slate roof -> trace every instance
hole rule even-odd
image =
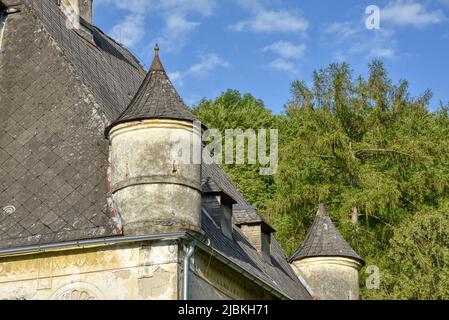
[[[290,259],[290,261],[297,261],[305,258],[314,257],[344,257],[354,259],[364,264],[364,262],[360,256],[351,248],[337,229],[331,220],[324,205],[320,203],[316,217],[304,241],[298,250],[294,253]]]
[[[275,230],[264,218],[259,215],[254,207],[249,205],[235,204],[233,207],[233,217],[236,225],[251,224],[262,224],[271,232],[275,232]]]
[[[126,108],[141,84],[146,73],[139,61],[125,48],[94,26],[88,26],[92,29],[95,46],[90,44],[75,32],[66,28],[66,17],[53,0],[25,0],[32,8],[34,12],[44,26],[46,30],[56,42],[63,53],[73,66],[85,85],[87,85],[98,104],[100,104],[108,120],[112,121],[118,118]]]
[[[24,0],[70,65],[63,64],[63,70],[56,70],[52,62],[57,58],[51,44],[32,37],[42,31],[34,19],[25,19],[18,28],[6,32],[7,49],[17,53],[0,65],[3,76],[0,90],[7,86],[21,93],[10,97],[0,94],[7,102],[0,104],[3,113],[0,136],[0,205],[14,199],[17,211],[6,216],[0,213],[0,249],[31,245],[113,236],[121,233],[106,211],[106,197],[104,189],[108,147],[103,135],[103,129],[123,113],[142,84],[147,73],[131,53],[94,26],[88,26],[92,31],[95,44],[90,43],[75,32],[66,28],[66,19],[53,0]],[[269,261],[264,260],[248,242],[238,229],[234,228],[234,241],[226,238],[207,216],[203,216],[203,229],[210,239],[212,247],[249,272],[259,277],[293,299],[309,299],[310,295],[294,274],[279,243],[273,238],[271,243],[272,255]],[[203,177],[210,177],[219,189],[229,195],[240,205],[249,205],[217,163],[205,164],[201,165]],[[78,82],[63,82],[68,79],[69,69],[73,71],[92,96],[98,108],[99,114],[90,108],[89,97],[84,98],[89,107],[85,110],[72,99]],[[147,74],[147,82],[168,91],[171,101],[179,97],[155,61],[154,74]],[[20,32],[30,38],[16,38],[9,32]],[[89,128],[79,128],[82,123],[90,124]],[[14,19],[9,19],[9,28]]]
[[[205,193],[222,193],[223,191],[217,184],[216,182],[209,177],[203,177],[202,180],[201,184],[202,192]]]
[[[108,71],[118,84],[118,72],[113,69],[122,70],[124,75],[130,69],[135,70],[132,77],[137,78],[140,66],[122,49],[115,49],[113,42],[100,32],[93,34],[100,45],[95,47],[65,27],[65,19],[53,1],[34,1],[31,3],[41,9],[40,13],[22,5],[22,12],[8,15],[0,58],[0,249],[32,245],[102,237],[120,234],[108,212],[105,194],[106,170],[108,155],[108,144],[103,135],[104,127],[108,120],[100,109],[95,108],[95,101],[85,86],[89,83],[93,85],[97,68],[106,67],[101,73],[106,76]],[[100,81],[92,91],[98,93],[106,90]],[[72,74],[75,67],[80,78],[87,78],[83,83]],[[82,53],[93,60],[78,58]],[[105,88],[109,85],[110,80],[104,80]],[[101,102],[99,94],[95,100]],[[54,39],[58,39],[58,48]]]
[[[149,71],[133,99],[127,108],[106,130],[106,136],[112,127],[120,123],[136,120],[151,119],[171,119],[193,121],[196,119],[186,106],[173,86],[166,73],[163,67],[158,54],[159,48],[155,47],[155,56]]]
[[[276,239],[272,238],[271,245],[271,257],[267,258],[263,255],[259,254],[249,242],[237,226],[234,227],[232,240],[224,236],[219,227],[212,222],[212,219],[203,214],[202,221],[202,228],[210,240],[210,243],[213,248],[224,255],[230,260],[280,291],[292,299],[299,300],[311,299],[311,295],[300,282],[288,263],[285,253]]]
[[[205,151],[203,154],[203,161],[201,169],[201,175],[203,179],[209,178],[215,183],[217,187],[225,193],[232,197],[237,203],[244,205],[249,205],[242,194],[238,191],[232,183],[229,178],[219,166],[218,163],[217,165]]]

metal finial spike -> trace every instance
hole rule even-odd
[[[164,69],[160,60],[159,55],[159,48],[158,44],[156,44],[154,49],[155,53],[154,58],[152,64],[150,68],[150,71],[164,71]]]

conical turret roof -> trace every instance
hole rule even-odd
[[[151,67],[138,91],[125,111],[107,128],[105,132],[107,136],[111,128],[117,124],[131,121],[149,119],[170,119],[192,121],[196,120],[193,115],[186,106],[173,86],[159,58],[159,48],[156,44],[155,51],[155,55]]]
[[[304,241],[298,250],[294,253],[290,259],[290,261],[296,261],[311,257],[344,257],[353,259],[359,261],[363,266],[364,262],[363,259],[351,248],[337,229],[331,220],[324,205],[320,203],[316,217]]]

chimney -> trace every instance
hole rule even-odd
[[[67,28],[76,30],[78,33],[89,40],[92,40],[92,35],[91,26],[93,22],[93,0],[56,0],[61,9],[67,17],[67,23],[66,21]]]
[[[80,15],[84,20],[90,24],[94,23],[93,22],[93,0],[78,0],[79,5],[79,9]]]
[[[256,250],[261,254],[267,257],[271,256],[271,234],[276,231],[258,214],[256,209],[251,206],[238,204],[233,206],[233,215],[234,215],[236,224],[241,230],[247,239]]]

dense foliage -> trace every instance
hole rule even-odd
[[[365,270],[361,271],[362,298],[423,299],[449,299],[449,104],[430,111],[430,90],[415,98],[409,94],[407,80],[393,85],[382,62],[374,61],[369,65],[369,78],[354,77],[348,64],[333,64],[314,73],[312,87],[301,81],[292,82],[292,96],[282,115],[273,115],[261,101],[248,94],[242,96],[238,91],[227,91],[215,100],[203,100],[194,109],[195,114],[210,128],[226,129],[231,128],[279,128],[279,169],[273,177],[259,176],[257,165],[229,165],[223,166],[241,191],[277,229],[277,237],[289,254],[298,247],[313,220],[318,202],[326,203],[333,220],[346,239],[368,264],[378,266],[381,272],[380,288],[376,290],[365,288]]]

